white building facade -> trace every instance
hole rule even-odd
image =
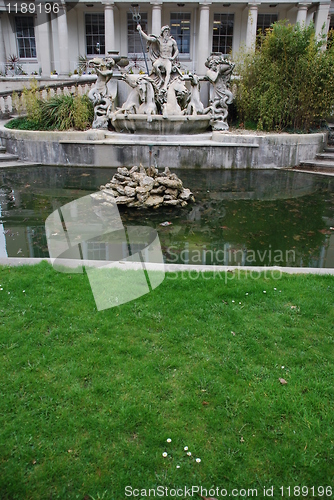
[[[247,3],[233,0],[217,1],[196,1],[178,0],[165,2],[161,0],[129,2],[108,0],[87,0],[74,3],[63,2],[43,3],[37,1],[28,3],[21,2],[11,3],[1,0],[0,5],[0,71],[11,56],[17,56],[24,71],[30,74],[34,72],[47,77],[53,70],[65,76],[77,69],[79,56],[90,58],[107,55],[109,51],[115,50],[131,59],[134,70],[139,69],[145,70],[141,41],[133,17],[134,12],[140,13],[142,29],[146,32],[159,35],[162,26],[169,25],[179,48],[179,60],[183,71],[194,71],[200,75],[205,73],[204,63],[211,52],[221,52],[232,57],[242,48],[253,49],[256,43],[256,35],[259,29],[264,30],[277,20],[286,20],[291,23],[305,23],[314,22],[317,34],[326,33],[331,26],[331,13],[334,21],[334,4],[329,1],[295,3],[278,0]]]

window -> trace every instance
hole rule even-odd
[[[137,22],[134,21],[131,13],[127,13],[127,19],[128,41],[128,55],[134,54],[139,55],[143,55],[143,51],[142,47],[139,33],[137,30]],[[141,13],[141,19],[140,23],[143,31],[147,34],[147,13]],[[146,54],[146,40],[142,39],[144,50]]]
[[[190,13],[185,13],[181,12],[179,13],[171,13],[170,20],[171,36],[176,40],[180,54],[190,54],[190,21],[191,17]]]
[[[84,257],[88,260],[106,260],[106,256],[107,252],[106,243],[104,242],[93,241],[89,241],[88,240],[86,249],[86,254]]]
[[[32,16],[15,16],[16,31],[16,35],[18,48],[18,54],[20,59],[32,58],[36,58],[36,46],[34,28],[34,21]]]
[[[330,21],[329,30],[333,30],[334,28],[334,17],[332,14],[330,17]]]
[[[260,29],[263,34],[265,34],[266,29],[270,28],[270,27],[273,23],[278,21],[278,14],[258,14],[257,23],[257,31],[258,33]]]
[[[232,50],[233,32],[234,18],[234,14],[214,14],[213,29],[213,35],[212,52],[220,52],[224,54],[230,54]]]
[[[104,13],[93,13],[91,14],[85,14],[86,40],[86,52],[88,56],[93,55],[105,54],[105,28]]]

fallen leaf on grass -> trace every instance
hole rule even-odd
[[[233,331],[231,331],[231,333],[234,337],[235,336],[235,332]]]
[[[202,405],[207,406],[205,405],[209,405],[209,402],[204,401],[203,400]]]
[[[280,383],[283,385],[287,384],[287,381],[285,379],[281,378],[279,378]]]

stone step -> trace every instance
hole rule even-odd
[[[18,161],[13,160],[9,160],[7,161],[1,161],[0,164],[0,169],[7,168],[26,167],[34,167],[40,165],[35,163],[22,161],[18,160]]]
[[[321,168],[330,169],[334,169],[334,161],[326,160],[320,160],[314,159],[316,160],[309,160],[305,161],[300,164],[300,167],[315,168]]]
[[[325,153],[321,153],[316,155],[316,159],[319,160],[327,160],[334,161],[334,151],[332,152],[328,152],[326,151]]]
[[[18,160],[18,157],[19,156],[8,153],[0,153],[0,162],[3,163],[1,162],[13,161]]]
[[[328,145],[328,146],[324,148],[324,151],[330,153],[330,152],[334,153],[334,146],[332,146]]]

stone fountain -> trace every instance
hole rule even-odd
[[[228,130],[227,118],[228,114],[228,105],[232,102],[233,96],[230,90],[230,80],[234,65],[219,53],[211,54],[206,63],[207,71],[204,77],[200,78],[195,74],[183,75],[177,57],[179,52],[176,41],[171,37],[169,26],[163,26],[160,36],[145,34],[138,23],[137,28],[141,37],[148,41],[148,50],[152,65],[151,72],[137,74],[123,73],[119,77],[129,85],[129,92],[127,98],[121,107],[116,108],[115,104],[117,96],[117,80],[113,79],[113,69],[116,65],[120,69],[122,58],[117,58],[112,54],[106,59],[95,58],[91,62],[98,76],[96,83],[88,94],[94,105],[94,116],[93,129],[112,129],[117,132],[125,132],[134,134],[171,135],[204,133],[210,126],[214,130]],[[144,168],[135,166],[130,169],[121,166],[110,182],[100,187],[101,192],[94,195],[97,201],[108,204],[110,196],[118,205],[125,205],[130,208],[157,208],[163,205],[185,207],[189,201],[195,201],[190,190],[184,188],[181,180],[167,168],[161,173],[154,167]],[[211,85],[209,106],[205,107],[200,98],[200,80],[208,81]],[[147,69],[146,55],[144,54]]]
[[[164,135],[169,134],[199,134],[209,129],[221,131],[228,130],[227,118],[228,114],[228,106],[232,101],[233,97],[230,87],[230,78],[235,65],[219,53],[212,53],[206,61],[207,71],[205,77],[200,77],[195,74],[184,75],[177,60],[178,50],[176,42],[170,35],[170,26],[163,26],[160,36],[146,35],[139,24],[137,28],[142,37],[148,41],[148,52],[153,67],[149,74],[134,74],[124,73],[114,80],[113,75],[113,69],[120,66],[121,59],[111,55],[105,59],[95,58],[91,63],[94,67],[98,76],[95,86],[90,90],[89,97],[94,105],[94,117],[93,128],[100,129],[106,129],[111,128],[117,132]],[[129,95],[121,107],[116,108],[117,90],[117,78],[125,81],[129,87]],[[204,107],[200,97],[200,81],[208,81],[210,85],[210,97],[209,106]]]

